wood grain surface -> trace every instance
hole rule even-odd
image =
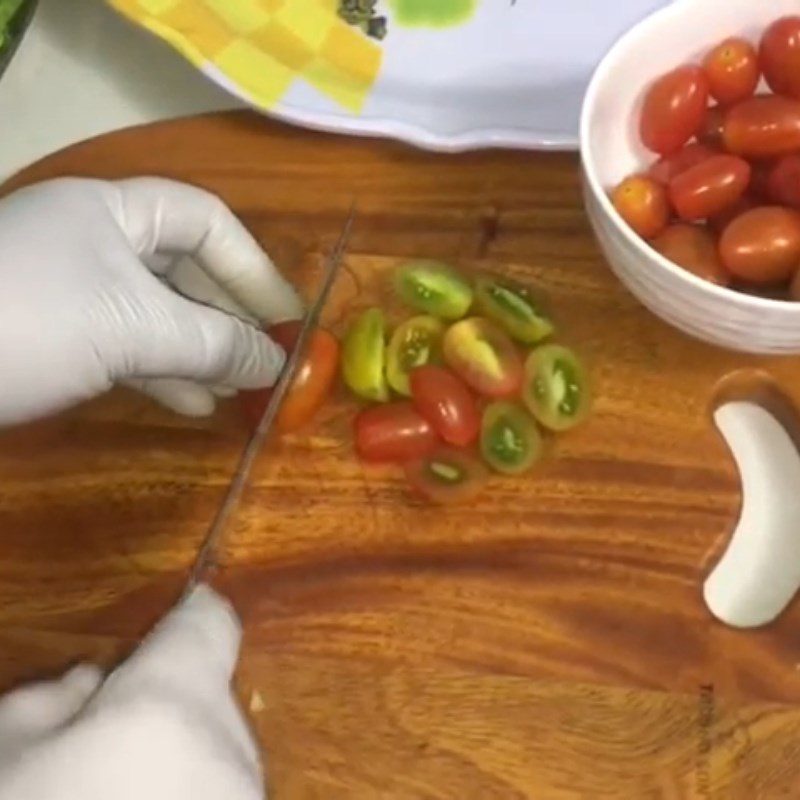
[[[232,597],[247,626],[240,684],[268,756],[271,797],[283,800],[395,798],[399,800],[560,800],[564,798],[733,798],[800,798],[800,604],[794,603],[774,625],[751,633],[727,629],[710,618],[700,598],[700,584],[736,521],[740,500],[735,468],[709,417],[722,380],[744,376],[744,385],[772,383],[800,403],[800,362],[735,355],[689,340],[653,318],[614,280],[598,252],[581,209],[577,163],[574,156],[500,152],[438,157],[389,143],[303,132],[234,113],[125,131],[79,145],[31,167],[11,187],[58,175],[167,175],[208,187],[228,201],[292,279],[309,291],[354,195],[359,209],[349,254],[327,308],[325,323],[338,332],[352,311],[378,301],[399,315],[387,289],[387,275],[406,256],[441,256],[468,270],[492,270],[524,278],[548,297],[564,340],[581,351],[590,365],[598,399],[590,423],[554,443],[551,458],[529,478],[497,480],[471,507],[434,510],[410,496],[397,469],[364,469],[352,455],[348,434],[355,405],[340,392],[311,431],[276,442],[260,460],[250,488],[218,555],[214,581]],[[233,406],[204,422],[182,420],[131,394],[117,392],[66,415],[0,436],[0,688],[87,656],[112,664],[175,599],[245,439]]]

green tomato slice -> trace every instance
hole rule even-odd
[[[386,361],[386,374],[389,385],[400,395],[411,396],[409,376],[414,369],[430,363],[438,363],[441,359],[441,347],[445,329],[444,323],[433,316],[419,316],[410,319],[403,323],[395,330],[387,350]]]
[[[377,308],[369,308],[352,322],[343,340],[342,349],[342,376],[345,383],[357,396],[376,402],[385,402],[389,400],[389,393],[385,373],[385,322],[383,312]]]
[[[503,474],[516,475],[527,471],[541,458],[543,448],[541,435],[535,421],[525,409],[517,403],[505,401],[491,403],[484,411],[482,422],[480,445],[483,458],[492,469]]]
[[[483,276],[476,280],[476,306],[484,315],[499,325],[513,338],[525,344],[535,344],[553,333],[554,329],[553,323],[544,312],[528,288],[509,280]]]
[[[533,350],[526,361],[523,397],[526,406],[542,425],[554,431],[565,431],[577,425],[587,417],[591,407],[591,392],[585,368],[572,350],[563,346],[553,344],[543,346]]]
[[[400,267],[396,275],[396,288],[400,297],[408,306],[425,314],[448,320],[458,320],[467,314],[473,302],[473,292],[469,283],[454,269],[443,262],[432,260],[417,260],[408,262]]]

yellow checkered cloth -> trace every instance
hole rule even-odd
[[[295,80],[304,80],[346,109],[357,113],[361,109],[380,70],[383,49],[359,29],[344,22],[337,14],[338,0],[108,0],[113,7],[170,43],[199,68],[212,63],[257,105],[269,109],[278,103]]]

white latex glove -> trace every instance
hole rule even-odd
[[[285,353],[258,329],[235,316],[185,298],[166,285],[177,257],[189,254],[221,290],[263,324],[298,317],[303,313],[297,296],[253,238],[220,199],[203,190],[164,179],[140,178],[115,182],[63,178],[20,190],[0,202],[0,426],[43,416],[104,392],[114,384],[126,383],[144,391],[179,412],[200,415],[214,411],[214,394],[272,384],[284,363]]]
[[[104,681],[96,667],[79,666],[57,681],[27,687],[0,699],[0,800],[242,800],[260,800],[264,792],[257,748],[229,686],[240,646],[240,626],[229,604],[207,587],[198,588],[166,618],[128,661]]]

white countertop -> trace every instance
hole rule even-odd
[[[41,0],[33,22],[7,71],[0,79],[0,181],[35,160],[75,142],[124,127],[208,111],[239,107],[240,103],[209,82],[170,48],[120,17],[100,0]]]

